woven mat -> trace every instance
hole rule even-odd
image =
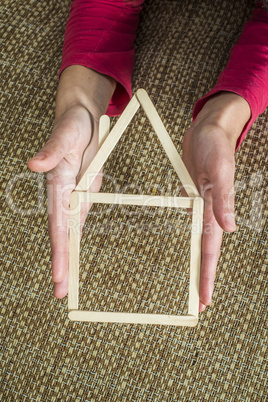
[[[25,163],[45,143],[52,129],[57,81],[65,23],[68,17],[69,1],[43,0],[4,0],[1,6],[2,24],[1,123],[1,269],[0,273],[1,299],[0,398],[4,401],[212,401],[262,401],[267,400],[267,207],[267,112],[258,118],[236,155],[236,209],[238,229],[234,234],[225,234],[217,273],[213,303],[200,317],[199,325],[193,329],[158,326],[77,323],[69,321],[67,314],[67,298],[57,301],[52,294],[49,240],[47,230],[45,179],[43,175],[29,173]],[[189,273],[189,218],[186,212],[170,210],[160,213],[152,208],[143,213],[137,208],[103,210],[95,204],[87,220],[82,241],[80,287],[81,308],[103,309],[108,311],[171,312],[181,314],[186,310]],[[245,0],[227,1],[186,1],[148,0],[142,14],[136,46],[137,54],[133,82],[134,91],[142,86],[147,90],[180,153],[184,131],[190,126],[193,103],[211,88],[228,59],[229,51],[239,36],[244,22],[249,18],[254,2]],[[164,189],[165,194],[176,194],[179,183],[142,112],[136,118],[103,169],[112,179],[104,179],[102,191],[113,191],[113,183],[129,192],[140,190],[155,194]]]

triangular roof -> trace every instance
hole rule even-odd
[[[189,197],[200,197],[199,193],[189,173],[175,147],[167,131],[164,126],[162,121],[147,93],[144,89],[139,89],[135,94],[111,131],[103,141],[95,157],[75,188],[75,191],[88,191],[91,185],[109,156],[120,139],[125,130],[137,112],[140,106],[142,107],[157,135],[169,159],[181,182]],[[102,120],[101,126],[106,125],[106,132],[109,131],[109,122]],[[100,135],[105,135],[101,129],[100,131]],[[102,119],[108,117],[102,115]]]

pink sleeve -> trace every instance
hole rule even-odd
[[[134,63],[134,59],[135,53],[133,43],[135,39],[139,20],[139,16],[142,6],[143,0],[137,0],[133,2],[122,0],[74,0],[70,9],[70,15],[66,26],[63,50],[62,64],[60,70],[60,74],[67,67],[71,65],[82,65],[114,78],[117,82],[117,86],[108,108],[107,112],[110,116],[121,114],[132,95],[131,86],[131,80]]]
[[[231,55],[225,70],[221,73],[215,86],[207,95],[197,101],[193,111],[193,116],[194,120],[211,95],[221,91],[228,91],[236,93],[246,99],[250,106],[251,110],[251,118],[250,118],[237,142],[237,149],[242,142],[247,132],[255,120],[266,108],[268,104],[268,12],[259,5],[254,11],[251,20],[245,24],[242,35],[237,43],[231,50]]]

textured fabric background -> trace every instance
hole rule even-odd
[[[267,400],[267,164],[267,112],[259,117],[236,155],[236,209],[238,229],[236,233],[224,235],[221,258],[218,266],[213,303],[200,318],[198,326],[194,329],[157,326],[76,323],[68,320],[67,313],[67,298],[60,300],[53,299],[50,263],[50,250],[47,228],[45,179],[42,175],[28,173],[26,162],[45,143],[52,129],[57,81],[65,24],[68,17],[69,1],[43,0],[4,0],[1,5],[1,145],[1,251],[0,292],[1,296],[0,395],[2,401],[153,401],[262,401]],[[146,215],[135,207],[124,210],[117,208],[104,212],[98,205],[94,205],[87,220],[81,249],[80,307],[104,310],[183,313],[187,309],[189,254],[189,216],[183,211],[164,211],[146,210]],[[195,100],[211,88],[227,61],[230,49],[240,35],[243,24],[249,17],[254,4],[252,0],[222,1],[196,0],[182,1],[148,0],[142,13],[136,46],[137,54],[133,82],[134,90],[143,87],[148,91],[180,153],[184,133],[191,122],[191,114]],[[104,180],[102,191],[114,191],[114,183],[129,192],[141,190],[148,193],[177,194],[179,183],[143,114],[139,113],[103,169],[112,178]]]

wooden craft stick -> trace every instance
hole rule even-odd
[[[154,314],[140,314],[130,313],[108,312],[95,312],[87,311],[73,310],[68,313],[69,319],[75,321],[100,322],[118,323],[141,324],[167,325],[182,326],[188,326],[192,327],[196,326],[197,322],[197,318],[193,316],[178,316],[174,315]]]
[[[110,120],[109,116],[105,115],[104,115],[100,117],[99,124],[99,150],[107,137],[110,131]]]
[[[68,310],[78,309],[79,289],[79,263],[80,241],[80,220],[81,202],[79,197],[79,193],[73,192],[70,198],[70,211],[69,234],[69,260],[68,283]]]
[[[204,203],[202,198],[199,197],[194,199],[193,203],[192,220],[191,245],[190,268],[190,276],[189,293],[188,314],[195,315],[193,316],[198,317],[199,307],[199,290],[200,276],[201,254],[201,243],[202,235],[203,217],[203,213]]]
[[[81,202],[88,202],[108,204],[134,205],[141,206],[154,206],[158,207],[181,208],[192,208],[194,198],[186,197],[174,197],[166,196],[146,195],[140,194],[140,195],[117,193],[97,193],[81,192],[77,192],[80,194],[80,198]]]
[[[139,90],[129,103],[127,107],[109,134],[110,122],[108,116],[104,116],[100,119],[99,136],[99,151],[78,184],[70,199],[70,208],[71,218],[69,226],[70,230],[69,267],[69,289],[68,302],[69,318],[76,321],[109,322],[165,325],[186,326],[194,326],[198,323],[199,291],[203,210],[203,200],[200,196],[189,174],[147,93],[143,90]],[[153,314],[143,314],[108,312],[94,312],[78,310],[79,294],[79,262],[80,240],[80,218],[81,202],[86,202],[129,205],[164,207],[177,208],[193,208],[191,244],[189,297],[188,310],[188,316]],[[167,154],[187,193],[191,197],[172,197],[134,194],[88,193],[87,191],[115,146],[141,104]]]
[[[138,99],[147,116],[153,127],[161,143],[164,148],[166,153],[170,160],[170,161],[182,183],[189,197],[194,197],[192,196],[201,197],[191,177],[175,147],[170,137],[165,128],[161,119],[148,95],[146,91],[140,88],[136,93]]]
[[[83,191],[87,191],[112,151],[118,142],[120,138],[140,106],[135,94],[111,131],[108,136],[103,143],[92,162],[82,177],[77,186],[74,190]]]

